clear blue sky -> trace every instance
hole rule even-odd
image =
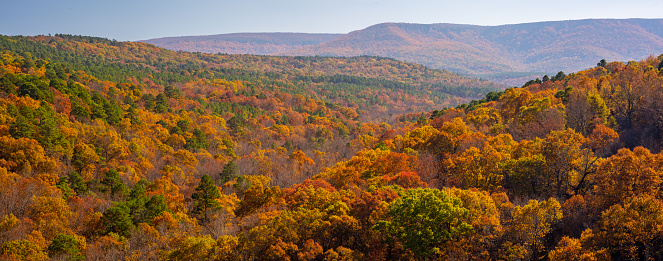
[[[164,0],[0,0],[0,35],[31,35],[60,33],[96,36],[125,41],[130,41],[170,36],[203,35],[242,32],[295,32],[318,33],[346,33],[384,22],[431,23],[449,23],[487,25],[495,25],[545,21],[597,18],[663,18],[663,1],[657,0],[477,0],[402,0],[186,0],[180,1]]]

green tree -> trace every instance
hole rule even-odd
[[[164,212],[169,210],[166,201],[165,197],[161,195],[153,195],[145,204],[146,213],[145,217],[145,221],[150,221],[154,219],[155,217],[159,216]]]
[[[84,180],[80,175],[78,172],[73,171],[68,175],[68,179],[69,187],[79,195],[81,195],[87,192],[88,190],[87,186]]]
[[[470,211],[463,207],[461,200],[436,189],[422,188],[408,190],[404,196],[389,204],[388,216],[392,219],[385,221],[380,221],[374,228],[402,241],[405,248],[410,249],[417,257],[422,258],[443,252],[440,248],[445,242],[456,239],[463,235],[471,232],[474,228],[466,222]]]
[[[202,178],[200,183],[195,189],[196,192],[192,194],[192,198],[194,201],[194,207],[192,212],[197,215],[203,215],[202,220],[204,221],[208,221],[208,212],[216,208],[220,207],[220,203],[216,200],[221,197],[220,193],[214,182],[209,175],[204,175]]]
[[[63,255],[66,256],[66,260],[85,260],[84,254],[83,256],[79,247],[80,242],[74,236],[62,234],[57,234],[51,243],[48,247],[48,252],[51,257]]]
[[[223,171],[219,174],[224,184],[233,178],[238,174],[238,166],[233,159],[232,161],[231,161],[224,165],[224,167]]]
[[[61,192],[63,196],[63,199],[67,200],[69,198],[73,196],[74,196],[74,191],[70,188],[68,180],[68,176],[64,176],[60,178],[56,185],[57,188],[60,189]]]
[[[128,238],[130,236],[131,230],[134,226],[131,219],[131,216],[128,209],[126,207],[118,206],[114,206],[103,212],[102,222],[104,226],[103,234],[106,235],[110,233],[116,233],[121,236]]]
[[[107,122],[111,124],[115,124],[119,123],[122,119],[124,115],[124,111],[122,109],[118,104],[113,101],[114,102],[108,102],[108,101],[104,103],[104,110],[106,111],[107,117]]]
[[[602,59],[598,64],[597,62],[597,67],[604,67],[604,69],[607,65],[607,61],[604,59]]]
[[[128,189],[124,183],[121,180],[117,171],[111,168],[106,174],[106,175],[101,181],[101,186],[100,190],[103,192],[110,192],[111,197],[115,197],[116,195],[123,196],[127,194]]]
[[[154,110],[159,113],[167,112],[169,107],[168,98],[162,93],[160,93],[156,98],[156,102]]]
[[[200,129],[196,128],[195,130],[194,128],[193,134],[195,138],[199,148],[207,149],[209,146],[207,141],[206,136]]]
[[[26,138],[33,138],[34,134],[36,133],[35,128],[35,127],[31,122],[31,121],[22,115],[18,115],[15,120],[13,124],[10,127],[9,131],[12,136],[12,137],[17,138],[25,137]]]

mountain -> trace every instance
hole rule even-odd
[[[335,39],[343,34],[316,34],[294,33],[236,33],[234,34],[226,34],[203,36],[195,36],[169,37],[153,39],[142,41],[172,50],[179,50],[191,52],[219,53],[236,54],[250,54],[265,55],[289,51],[307,46],[320,44]]]
[[[590,19],[584,20],[558,21],[494,26],[486,26],[451,24],[421,24],[387,23],[376,25],[340,36],[321,43],[267,54],[278,55],[305,56],[353,56],[366,55],[383,56],[422,64],[432,68],[444,69],[459,73],[479,76],[511,84],[510,79],[516,79],[520,83],[533,75],[553,74],[559,71],[573,72],[592,67],[601,59],[622,61],[639,60],[663,51],[663,19]],[[247,53],[258,53],[250,48],[256,42],[246,42],[243,46]],[[254,38],[269,39],[269,35],[255,34]],[[177,49],[170,45],[154,43],[169,49]],[[229,52],[230,50],[215,49],[214,52]],[[536,72],[525,75],[521,72]],[[277,42],[272,37],[270,42]]]

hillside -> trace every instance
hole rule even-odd
[[[329,41],[341,36],[341,34],[315,34],[293,33],[236,33],[234,34],[227,34],[203,36],[193,36],[169,37],[146,40],[142,41],[172,50],[178,51],[179,50],[191,52],[219,53],[234,54],[252,54],[263,55],[280,53],[312,45],[315,45]]]
[[[572,72],[591,67],[601,59],[625,61],[642,59],[663,49],[663,34],[659,31],[663,24],[663,20],[633,20],[588,20],[549,22],[495,26],[479,26],[444,24],[421,25],[417,24],[381,24],[357,31],[316,46],[311,46],[287,52],[290,55],[375,55],[391,57],[401,60],[417,62],[435,68],[441,68],[457,72],[477,75],[491,73],[537,71],[555,72],[560,71]]]
[[[32,37],[0,37],[0,260],[638,260],[648,260],[663,253],[663,153],[663,55],[636,62],[604,62],[588,70],[530,81],[523,87],[485,93],[482,98],[453,108],[424,111],[455,99],[443,91],[454,90],[479,95],[483,83],[465,79],[476,87],[455,89],[435,84],[450,73],[385,58],[275,57],[174,52],[143,43],[118,42],[96,37],[60,35]]]
[[[271,54],[291,55],[353,56],[365,55],[391,57],[400,60],[418,63],[434,68],[444,69],[463,74],[477,75],[513,85],[515,83],[522,84],[522,72],[546,72],[553,75],[559,71],[573,72],[592,67],[601,59],[620,61],[640,60],[663,50],[663,19],[594,19],[589,20],[562,21],[493,26],[484,26],[449,24],[404,24],[392,23],[380,24],[346,34],[323,43]],[[541,73],[531,73],[530,76],[541,77]],[[169,49],[178,49],[173,46],[161,45]],[[510,77],[504,76],[514,72],[518,73]],[[247,53],[255,52],[246,46]],[[223,50],[216,50],[213,52],[226,52]]]

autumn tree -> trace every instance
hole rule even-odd
[[[649,195],[639,195],[628,199],[621,204],[614,205],[603,213],[600,223],[600,231],[597,236],[603,240],[612,252],[612,254],[620,259],[631,259],[650,260],[662,250],[661,245],[661,240],[663,240],[663,204],[660,200]]]
[[[596,203],[600,210],[606,209],[615,204],[618,204],[630,197],[638,195],[655,195],[659,193],[659,188],[661,181],[661,175],[663,160],[660,154],[653,154],[648,150],[642,147],[637,147],[632,151],[626,148],[620,149],[617,154],[610,157],[599,164],[596,177],[596,187],[593,192],[596,193]]]
[[[544,239],[548,233],[552,232],[552,226],[555,222],[559,221],[562,217],[561,207],[557,200],[551,198],[545,201],[530,200],[527,205],[521,207],[519,206],[515,207],[512,214],[512,219],[507,232],[508,236],[513,237],[513,243],[522,245],[527,251],[527,256],[534,260],[540,259],[545,249],[545,244]]]

